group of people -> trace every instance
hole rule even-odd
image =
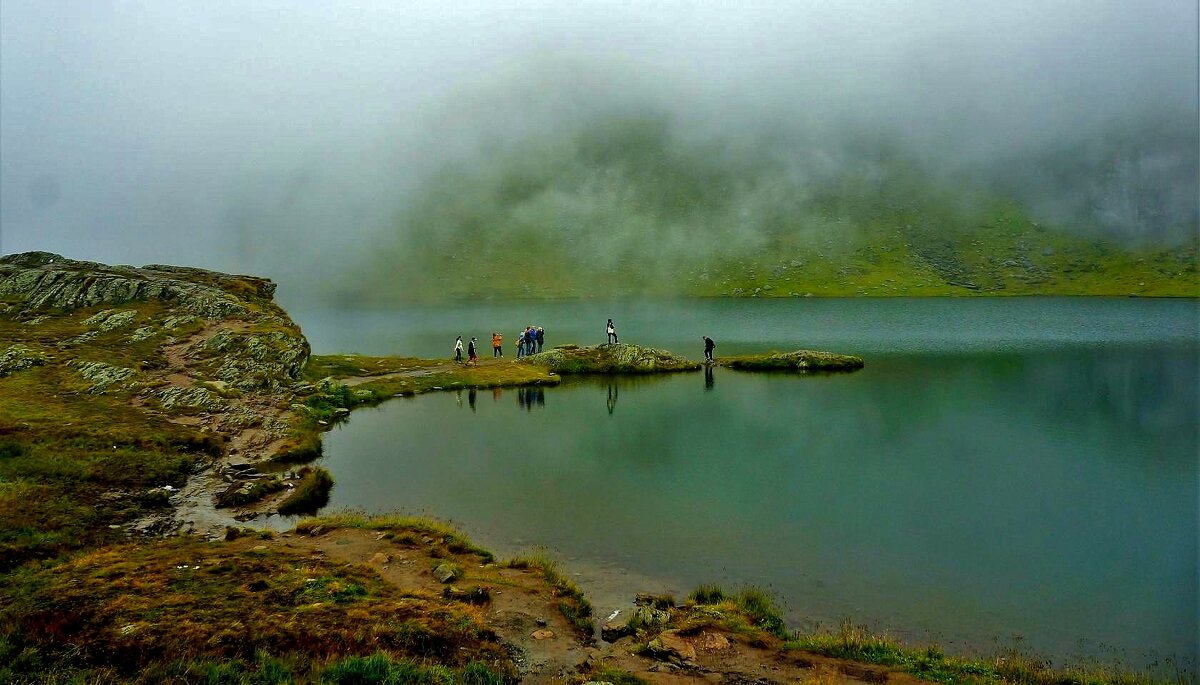
[[[523,331],[518,334],[516,343],[517,349],[517,358],[541,352],[544,344],[544,329],[539,326],[529,326]],[[494,332],[493,337],[495,349],[499,349],[499,334]]]
[[[516,335],[517,359],[525,356],[541,352],[544,344],[544,329],[540,326],[530,325]],[[468,364],[478,365],[477,338],[473,336],[466,347]],[[702,336],[704,343],[704,354],[706,363],[714,363],[715,342],[707,336]],[[493,357],[503,357],[502,336],[499,332],[493,332],[492,337]],[[610,317],[606,325],[607,344],[615,344],[619,343],[614,322]],[[464,347],[461,335],[456,337],[454,354],[455,362],[462,363]]]
[[[531,354],[542,351],[545,339],[544,328],[530,325],[518,333],[516,342],[518,359]],[[477,337],[471,337],[465,348],[467,356],[466,364],[478,365]],[[493,332],[492,336],[493,358],[503,357],[503,336],[498,332]],[[463,363],[464,346],[462,336],[457,336],[454,347],[454,358],[456,362]]]

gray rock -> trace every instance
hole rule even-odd
[[[457,570],[448,564],[440,564],[432,572],[434,577],[441,583],[449,583],[458,578],[459,574]]]
[[[601,631],[601,638],[606,642],[613,643],[624,637],[629,636],[634,634],[634,630],[627,624],[610,623],[602,624]]]
[[[97,394],[104,393],[114,384],[126,381],[136,375],[136,371],[132,369],[114,366],[101,362],[74,360],[67,364],[73,368],[86,380],[92,384],[88,389],[89,393]]]
[[[18,371],[45,364],[46,360],[43,355],[22,344],[14,344],[0,355],[0,377],[4,377]]]

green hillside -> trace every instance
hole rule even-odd
[[[409,210],[398,218],[394,238],[379,245],[362,294],[377,299],[425,299],[445,297],[583,297],[627,295],[755,296],[1083,295],[1199,296],[1196,240],[1171,246],[1133,247],[1080,220],[1064,226],[1039,223],[1021,204],[995,189],[957,178],[937,178],[883,140],[867,136],[845,144],[782,134],[718,143],[680,138],[665,117],[639,116],[611,119],[494,152],[480,162],[445,168],[419,188]]]

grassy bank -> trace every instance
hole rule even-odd
[[[937,645],[908,645],[892,637],[848,624],[832,631],[794,632],[787,629],[781,615],[769,595],[753,586],[735,594],[715,585],[702,585],[690,593],[684,605],[673,612],[669,626],[686,635],[714,627],[745,637],[752,642],[790,654],[811,654],[859,663],[874,664],[905,672],[924,680],[941,683],[1013,684],[1028,685],[1150,685],[1154,683],[1185,685],[1195,683],[1195,675],[1169,662],[1162,672],[1136,672],[1121,666],[1094,662],[1066,668],[1054,668],[1045,660],[1014,650],[1008,650],[991,657],[963,657],[948,655]]]

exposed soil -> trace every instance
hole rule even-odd
[[[457,588],[486,588],[490,597],[482,612],[488,626],[512,648],[523,683],[538,684],[577,681],[599,668],[608,667],[629,672],[653,684],[720,683],[731,685],[770,685],[776,683],[922,683],[908,674],[881,667],[747,644],[747,638],[713,628],[680,638],[694,653],[694,659],[661,661],[634,653],[642,643],[631,635],[612,644],[578,634],[557,609],[558,600],[549,586],[530,571],[505,568],[494,564],[480,565],[472,554],[453,557],[462,567],[465,575],[451,584]],[[447,586],[433,576],[431,569],[449,559],[432,555],[433,539],[415,545],[389,538],[385,533],[360,529],[337,529],[308,536],[297,533],[283,533],[265,544],[374,568],[385,581],[401,588],[441,593]]]

